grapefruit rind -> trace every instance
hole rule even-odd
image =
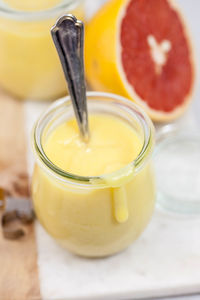
[[[106,3],[103,6],[91,20],[86,29],[87,32],[85,45],[86,47],[85,55],[86,73],[88,82],[93,89],[103,91],[119,94],[129,99],[143,107],[153,120],[163,122],[170,121],[175,119],[184,113],[192,99],[192,94],[194,90],[194,77],[196,73],[195,71],[194,56],[193,49],[188,28],[185,24],[185,21],[182,14],[178,12],[181,10],[177,8],[177,4],[172,0],[168,1],[177,12],[180,20],[183,25],[184,33],[189,49],[191,66],[193,75],[189,93],[185,96],[183,103],[175,109],[170,112],[165,113],[165,112],[152,109],[138,96],[126,79],[121,62],[121,52],[119,40],[120,28],[123,13],[125,13],[128,4],[131,0],[111,0]]]

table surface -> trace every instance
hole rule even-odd
[[[84,292],[85,297],[80,297],[79,291],[77,291],[77,296],[70,291],[67,299],[90,299],[86,296],[91,287],[87,287],[87,282],[92,278],[93,289],[94,293],[102,287],[105,293],[107,288],[111,289],[113,294],[108,297],[89,297],[92,299],[131,299],[131,293],[113,293],[116,291],[120,291],[119,287],[114,285],[121,280],[128,291],[134,278],[142,291],[143,283],[148,292],[143,294],[143,297],[154,296],[150,299],[162,299],[155,296],[164,295],[179,295],[187,293],[200,292],[200,241],[199,237],[200,219],[196,219],[191,221],[173,219],[162,215],[162,213],[156,212],[152,222],[143,235],[136,243],[133,248],[131,247],[125,252],[109,259],[105,262],[97,261],[95,265],[86,260],[75,258],[68,254],[57,246],[38,224],[36,224],[37,240],[39,254],[38,259],[41,284],[41,290],[45,300],[50,299],[56,299],[57,292],[52,288],[53,284],[59,291],[59,298],[66,298],[62,287],[64,282],[70,281],[71,287],[75,289],[78,285]],[[196,53],[199,53],[200,47],[199,20],[200,0],[177,0],[188,20],[195,44]],[[198,84],[194,97],[194,102],[190,111],[182,123],[188,126],[191,122],[191,126],[200,128],[200,119],[198,115],[200,112],[200,87]],[[27,134],[29,134],[34,120],[43,108],[43,104],[39,105],[29,103],[26,105],[27,125]],[[88,10],[90,16],[105,0],[87,0]],[[200,299],[200,295],[161,298],[168,300],[195,300]],[[120,279],[116,273],[110,280],[103,277],[108,276],[116,268],[120,268]],[[172,243],[170,247],[165,240],[157,244],[158,239],[162,240],[163,235]],[[130,261],[130,266],[128,274],[122,264],[129,264]],[[200,69],[200,62],[198,56],[196,62],[198,72]],[[74,286],[73,276],[78,276],[76,286]],[[33,162],[31,157],[29,157],[30,169],[31,170]],[[131,274],[131,266],[134,270],[137,270],[136,274]],[[156,289],[155,286],[156,281],[162,290]],[[136,299],[139,290],[135,290],[134,299]],[[102,286],[97,284],[99,279],[102,280]],[[86,267],[88,274],[83,273]],[[55,270],[56,276],[50,273]],[[176,226],[178,234],[173,230]],[[186,234],[188,234],[188,239],[184,239]],[[151,294],[151,287],[155,291]],[[140,300],[143,293],[139,293]],[[130,278],[130,284],[126,282],[129,280],[128,275]],[[141,266],[142,261],[146,267]],[[164,269],[166,274],[161,274]],[[67,260],[68,268],[65,265]],[[96,273],[98,269],[99,277]],[[150,288],[149,281],[152,285]]]

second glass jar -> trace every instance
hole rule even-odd
[[[22,1],[12,1],[6,0],[0,3],[0,86],[7,91],[16,97],[21,99],[44,100],[54,100],[66,93],[66,84],[61,66],[51,37],[50,30],[59,16],[63,14],[72,13],[78,18],[84,20],[84,0],[62,0],[42,1],[40,6],[35,0],[31,1]]]

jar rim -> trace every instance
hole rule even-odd
[[[130,168],[136,172],[140,169],[145,159],[146,161],[151,155],[154,142],[154,128],[152,122],[145,112],[137,105],[131,101],[121,96],[115,94],[102,92],[87,92],[87,97],[103,97],[108,99],[121,101],[125,108],[133,108],[135,113],[136,111],[141,119],[143,128],[144,136],[144,141],[140,152],[136,158],[129,163],[118,170],[110,173],[97,176],[82,176],[73,174],[65,171],[55,165],[46,155],[43,149],[41,141],[41,136],[40,129],[41,123],[58,109],[64,104],[71,103],[70,96],[64,97],[58,100],[51,104],[47,110],[42,114],[36,122],[33,128],[32,133],[32,145],[33,151],[36,157],[39,158],[40,165],[45,166],[45,169],[55,176],[60,180],[65,182],[69,180],[77,184],[84,185],[89,185],[101,182],[101,185],[106,185],[104,179],[110,177],[115,178],[119,175],[119,171],[122,173],[127,171]]]
[[[69,9],[70,11],[74,9],[79,3],[84,2],[84,0],[62,0],[62,2],[57,5],[53,6],[53,7],[41,10],[31,11],[22,10],[18,10],[0,2],[0,15],[9,19],[14,19],[22,21],[31,21],[44,19],[48,19],[52,17],[57,17],[58,15],[63,13],[64,9]]]

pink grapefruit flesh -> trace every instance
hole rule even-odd
[[[191,60],[191,52],[184,26],[177,11],[173,7],[171,1],[163,0],[130,0],[126,8],[120,26],[121,60],[121,64],[127,81],[132,91],[147,107],[156,112],[162,112],[168,114],[172,113],[175,109],[183,106],[191,91],[193,83],[193,68]]]

